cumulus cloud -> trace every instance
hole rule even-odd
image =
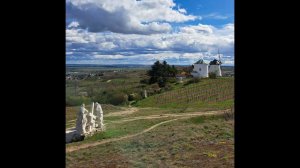
[[[112,0],[67,0],[66,5],[67,18],[66,21],[66,55],[67,63],[75,63],[110,64],[120,62],[123,64],[129,63],[140,64],[151,64],[156,60],[166,60],[171,63],[178,64],[190,64],[201,58],[208,60],[218,57],[217,52],[219,48],[222,55],[222,61],[229,64],[233,63],[234,55],[234,24],[227,24],[222,27],[215,27],[211,25],[200,24],[196,25],[186,25],[179,22],[198,20],[204,18],[223,19],[228,16],[222,16],[216,13],[202,16],[189,15],[186,9],[182,8],[175,4],[173,0],[120,0],[116,1]],[[173,23],[180,23],[181,27],[172,30]]]
[[[99,59],[107,59],[111,60],[118,59],[127,58],[124,56],[119,54],[113,55],[101,55],[97,54],[92,56],[94,57],[92,58]]]
[[[81,53],[77,56],[80,57],[96,61],[100,59],[123,60],[130,60],[132,64],[133,62],[150,63],[155,60],[160,59],[172,60],[179,64],[182,63],[192,63],[198,59],[203,58],[209,60],[214,58],[218,58],[217,53],[219,48],[223,58],[228,61],[232,61],[234,57],[234,24],[227,24],[220,28],[209,25],[198,24],[200,25],[188,26],[182,27],[179,32],[175,32],[166,34],[154,34],[146,36],[137,34],[124,34],[108,32],[96,33],[78,29],[73,29],[67,30],[67,52]],[[71,59],[68,54],[66,57]]]
[[[74,23],[69,26],[77,26],[83,29],[87,29],[91,32],[98,32],[109,31],[118,33],[135,34],[152,34],[170,32],[172,29],[170,22],[183,22],[198,19],[197,16],[190,15],[186,15],[186,9],[180,8],[177,10],[173,8],[177,5],[171,0],[143,0],[139,1],[133,0],[120,0],[116,1],[110,0],[67,0],[66,5],[67,17],[75,19],[79,24]]]
[[[201,33],[212,34],[213,32],[213,28],[215,27],[208,25],[198,24],[200,25],[192,26],[187,26],[180,28],[180,32],[185,33],[193,34],[197,33]]]
[[[208,63],[214,58],[218,58],[218,56],[216,55],[210,55],[206,53],[180,53],[169,51],[165,52],[155,53],[142,54],[130,55],[130,56],[119,54],[112,55],[98,54],[92,53],[88,56],[84,55],[85,59],[78,60],[73,58],[71,59],[70,60],[71,56],[67,56],[69,60],[67,62],[71,64],[75,63],[96,64],[147,64],[149,65],[158,60],[166,60],[168,63],[180,65],[185,64],[191,65],[201,58],[202,60],[203,58],[206,63]],[[224,65],[233,65],[234,61],[232,57],[228,56],[222,56],[222,61]],[[117,59],[120,62],[116,62]]]

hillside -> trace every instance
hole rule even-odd
[[[169,91],[149,97],[140,101],[135,105],[138,107],[161,107],[165,108],[192,107],[208,107],[218,105],[217,108],[223,105],[228,106],[233,105],[234,91],[234,78],[229,77],[229,78],[205,79],[201,79],[199,83],[192,84],[185,86],[184,84],[178,87],[174,88],[174,90]]]

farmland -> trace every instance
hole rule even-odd
[[[203,167],[207,168],[218,167],[234,167],[234,85],[234,77],[222,77],[214,79],[202,79],[193,83],[191,78],[185,78],[182,82],[172,81],[164,88],[160,88],[155,84],[147,84],[140,82],[147,77],[146,72],[149,67],[91,67],[89,68],[76,66],[67,68],[67,73],[73,72],[90,75],[77,80],[66,80],[66,129],[75,127],[76,115],[81,104],[85,103],[89,111],[92,100],[101,103],[104,113],[104,123],[107,131],[98,133],[82,141],[66,144],[66,167],[77,167]],[[144,98],[141,93],[147,89],[148,97]],[[89,74],[101,74],[101,76],[94,76]],[[84,92],[88,93],[85,95],[78,94]],[[228,72],[233,70],[227,67]]]

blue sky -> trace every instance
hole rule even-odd
[[[132,0],[121,0],[117,1],[105,0],[67,0],[66,11],[66,64],[152,64],[157,60],[165,60],[171,64],[182,64],[189,65],[201,58],[208,62],[213,59],[218,57],[217,52],[219,48],[222,61],[225,65],[234,65],[234,0],[142,0],[138,1]]]
[[[199,23],[213,25],[217,27],[219,27],[225,24],[230,23],[234,23],[234,0],[176,0],[173,2],[175,2],[182,8],[186,8],[187,12],[194,15],[201,16],[203,17],[201,21],[198,20],[194,21],[189,21],[182,24],[188,25],[186,24],[197,24]]]

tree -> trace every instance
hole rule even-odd
[[[178,71],[173,64],[173,66],[171,66],[165,61],[162,62],[164,63],[159,63],[161,62],[157,61],[151,66],[151,70],[148,71],[148,75],[150,76],[149,83],[149,84],[158,83],[160,87],[164,87],[166,83],[167,79],[167,78],[174,77],[175,77]]]

